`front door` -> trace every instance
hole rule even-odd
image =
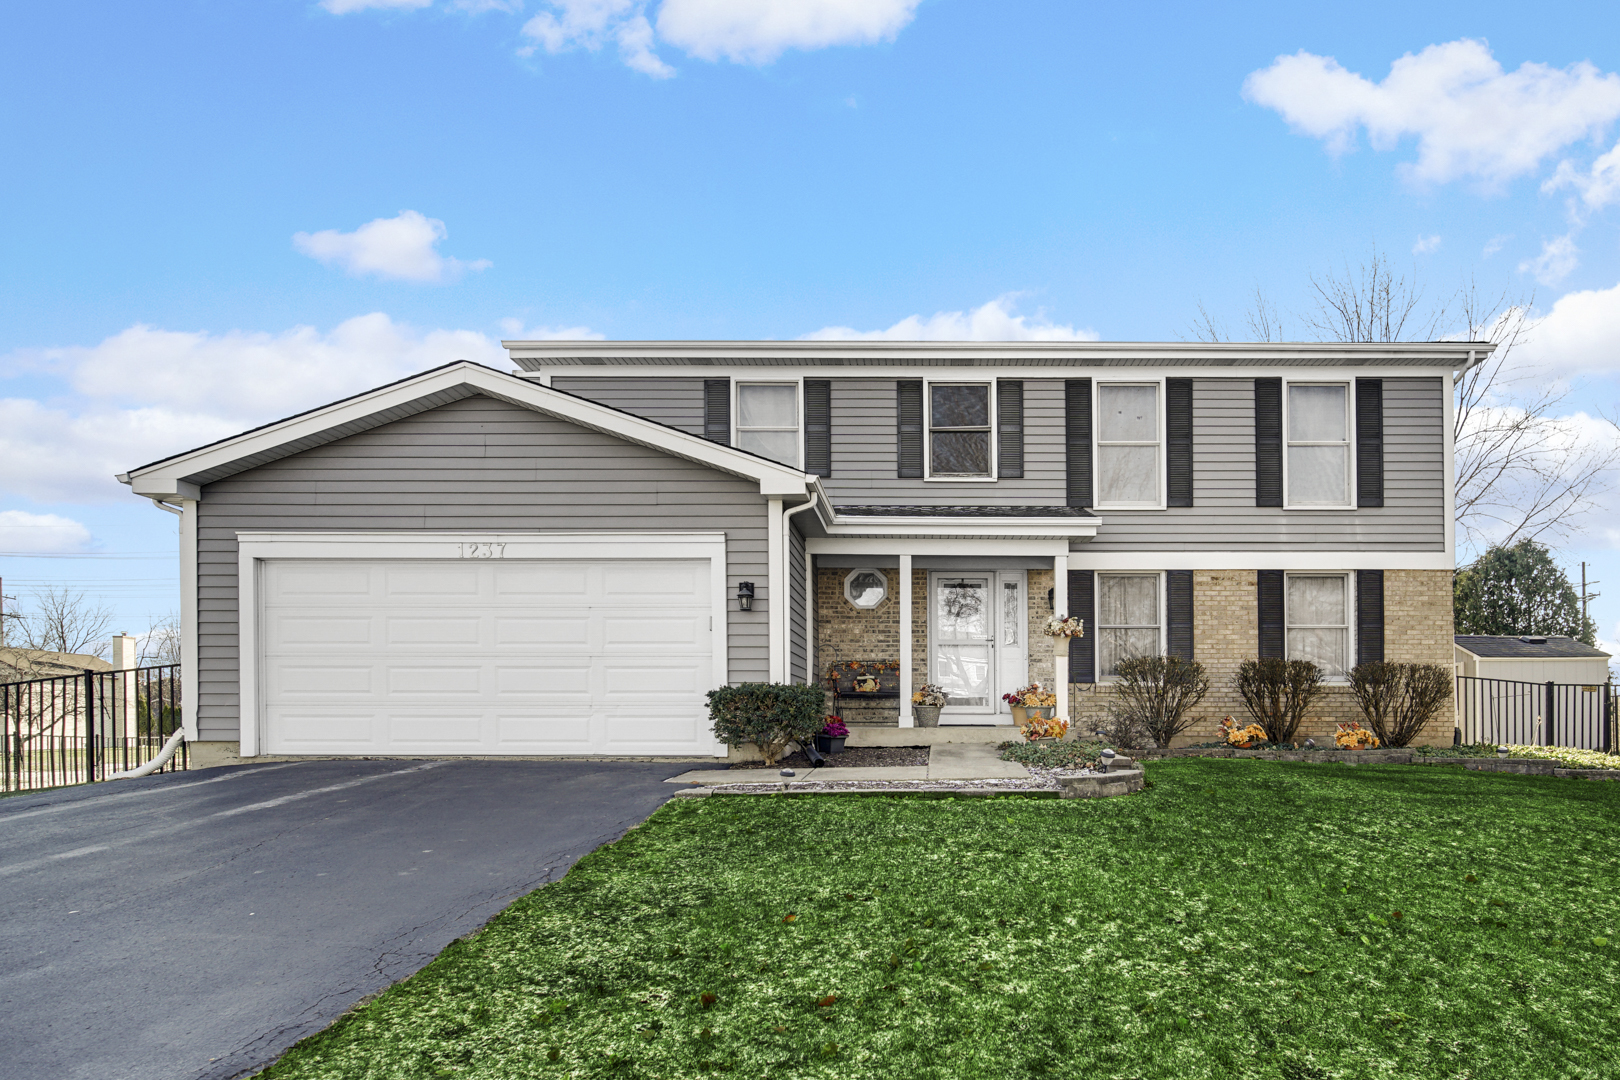
[[[950,698],[941,719],[983,724],[996,711],[995,668],[995,575],[989,574],[932,573],[931,577],[930,639],[932,643],[929,680],[945,688]]]

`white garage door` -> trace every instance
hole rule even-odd
[[[709,560],[608,561],[472,560],[436,561],[266,560],[261,585],[261,675],[264,751],[273,754],[680,754],[713,754],[716,748],[707,720],[705,693],[712,686]]]

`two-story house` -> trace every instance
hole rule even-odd
[[[513,374],[460,361],[133,471],[120,479],[181,514],[186,733],[202,763],[256,755],[721,755],[707,722],[704,692],[727,681],[816,680],[849,661],[894,664],[897,698],[848,706],[852,719],[909,726],[909,692],[926,681],[950,690],[942,724],[1010,724],[1002,693],[1033,680],[1064,688],[1058,708],[1083,724],[1101,710],[1118,660],[1154,650],[1202,661],[1214,681],[1195,738],[1240,708],[1230,682],[1242,658],[1276,656],[1314,659],[1338,684],[1355,663],[1376,658],[1451,662],[1453,377],[1489,354],[1489,343],[1260,344],[512,341]],[[1328,694],[1306,731],[1322,737],[1356,712],[1342,684]],[[1054,610],[1083,618],[1086,635],[1059,648],[1040,631]]]

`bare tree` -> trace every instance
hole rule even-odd
[[[180,653],[181,635],[179,618],[172,614],[159,621],[151,623],[148,632],[140,640],[138,667],[176,665],[181,662]]]
[[[1620,457],[1620,424],[1601,418],[1601,436],[1582,429],[1571,400],[1578,387],[1522,367],[1515,354],[1534,332],[1533,296],[1482,296],[1471,280],[1444,302],[1427,304],[1416,276],[1399,275],[1375,245],[1360,266],[1311,277],[1313,309],[1295,315],[1315,340],[1357,342],[1420,340],[1488,341],[1496,346],[1492,355],[1456,376],[1454,431],[1456,459],[1455,509],[1459,546],[1477,551],[1491,544],[1511,545],[1522,539],[1564,539],[1574,532],[1607,490]],[[1245,317],[1253,341],[1282,341],[1282,319],[1258,287]],[[1192,328],[1199,341],[1228,341],[1224,326],[1200,303]]]
[[[34,609],[24,613],[17,621],[17,631],[22,647],[38,650],[99,655],[106,650],[113,614],[104,606],[93,602],[82,592],[48,587],[34,593]]]

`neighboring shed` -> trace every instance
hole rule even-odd
[[[1568,637],[1556,636],[1521,636],[1456,635],[1454,639],[1456,661],[1463,676],[1531,682],[1551,682],[1567,684],[1601,684],[1609,679],[1610,654]]]

